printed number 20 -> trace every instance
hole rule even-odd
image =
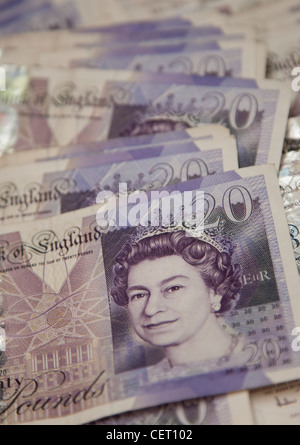
[[[244,352],[248,349],[252,350],[252,354],[246,365],[247,366],[251,366],[260,365],[261,363],[262,358],[265,357],[264,358],[271,360],[272,362],[276,362],[279,359],[280,355],[280,347],[276,341],[274,340],[265,340],[262,347],[263,356],[262,357],[259,351],[259,348],[257,344],[250,344],[246,346],[245,345]]]

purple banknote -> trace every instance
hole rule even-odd
[[[0,416],[3,423],[83,423],[111,415],[159,405],[253,388],[294,379],[299,375],[300,355],[292,350],[292,330],[299,325],[298,277],[287,227],[274,166],[237,170],[175,185],[156,192],[123,194],[118,201],[112,197],[104,204],[104,194],[97,196],[100,205],[37,222],[1,228],[0,244],[1,276],[0,288],[6,340],[1,356],[1,370],[3,377]],[[202,224],[195,210],[203,203]]]

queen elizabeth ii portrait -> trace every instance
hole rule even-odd
[[[205,368],[218,368],[223,365],[232,366],[238,361],[241,367],[241,347],[237,336],[224,328],[221,316],[233,307],[239,296],[242,285],[242,267],[232,263],[231,255],[221,250],[215,242],[206,236],[198,237],[190,236],[183,230],[164,232],[143,238],[138,241],[125,244],[115,259],[113,284],[111,294],[116,304],[127,308],[128,314],[134,331],[141,340],[151,345],[162,349],[165,357],[164,361],[165,369],[202,363]]]

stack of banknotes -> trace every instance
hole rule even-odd
[[[300,4],[298,0],[142,0],[0,0],[0,425],[44,424],[145,425],[243,425],[300,424],[300,31]]]

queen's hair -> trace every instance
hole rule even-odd
[[[234,305],[239,297],[242,286],[242,269],[240,265],[236,264],[232,264],[232,260],[229,254],[224,252],[220,253],[217,249],[206,241],[188,236],[184,230],[175,232],[167,232],[149,237],[133,243],[127,243],[116,257],[116,263],[114,267],[114,285],[111,290],[111,294],[116,304],[120,306],[128,306],[128,300],[127,292],[128,284],[128,276],[131,267],[140,263],[145,260],[153,260],[173,255],[180,256],[189,264],[197,268],[207,288],[213,289],[216,294],[222,297],[219,314],[224,313],[231,309]]]

